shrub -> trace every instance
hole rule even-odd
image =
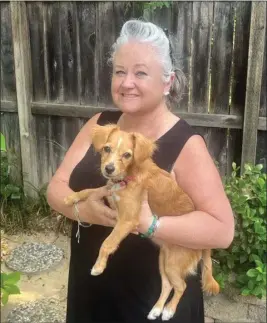
[[[263,165],[258,165],[254,166],[247,164],[242,175],[238,175],[239,169],[234,162],[231,176],[225,179],[225,190],[232,206],[233,211],[235,215],[235,236],[232,245],[226,250],[218,250],[214,251],[214,257],[218,262],[215,266],[215,276],[223,289],[226,283],[230,283],[239,289],[242,295],[253,295],[259,298],[266,297],[266,174],[262,172]]]

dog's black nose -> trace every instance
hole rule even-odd
[[[113,164],[109,164],[105,166],[105,170],[107,174],[112,174],[114,172],[115,168]]]

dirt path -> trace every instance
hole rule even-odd
[[[47,271],[37,274],[29,275],[23,274],[18,285],[21,291],[21,295],[11,295],[8,304],[1,308],[1,322],[5,322],[8,312],[20,303],[24,303],[32,301],[36,301],[42,298],[53,298],[59,301],[61,311],[65,311],[66,304],[67,282],[68,277],[69,257],[70,251],[69,238],[61,234],[57,235],[54,233],[40,232],[33,235],[27,235],[23,234],[10,236],[4,235],[7,240],[8,246],[10,250],[26,242],[52,243],[61,248],[65,255],[59,264]],[[3,263],[0,270],[7,272],[12,272]]]

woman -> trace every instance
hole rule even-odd
[[[197,210],[183,216],[171,217],[165,216],[160,219],[160,224],[153,237],[186,247],[200,249],[227,248],[233,239],[234,225],[232,211],[216,168],[208,152],[202,137],[196,134],[186,122],[169,111],[168,104],[172,99],[177,99],[182,88],[182,78],[175,75],[170,53],[169,41],[162,29],[153,24],[135,20],[130,20],[123,25],[120,36],[112,48],[111,60],[113,67],[111,92],[114,103],[118,111],[106,111],[91,118],[80,131],[67,153],[62,163],[49,184],[47,195],[48,202],[52,208],[73,220],[68,293],[67,323],[112,322],[139,323],[148,322],[147,316],[159,296],[161,287],[158,265],[158,248],[149,240],[133,234],[125,239],[111,258],[104,273],[95,277],[90,275],[90,271],[97,257],[100,246],[116,222],[116,212],[104,204],[103,199],[108,193],[105,187],[105,180],[99,172],[100,158],[94,151],[90,141],[91,128],[96,124],[117,123],[122,130],[139,132],[157,142],[159,148],[154,157],[154,161],[162,168],[173,173],[178,183],[192,199]],[[182,323],[204,323],[203,300],[199,273],[187,279],[187,288],[180,301],[175,315],[169,322]],[[78,204],[80,221],[94,224],[89,227],[80,227],[80,242],[75,238],[78,227],[76,214],[73,208],[64,205],[64,198],[73,192],[92,187],[99,188],[97,192],[86,200]],[[143,203],[138,231],[145,234],[150,226],[153,218],[146,199]],[[160,318],[154,322],[161,322]]]

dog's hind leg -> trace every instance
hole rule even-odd
[[[96,276],[101,274],[105,269],[106,268],[109,255],[115,252],[119,245],[122,240],[132,232],[136,228],[137,224],[137,223],[128,221],[130,222],[121,221],[119,220],[110,235],[106,238],[101,247],[99,253],[97,260],[91,271],[91,275]]]
[[[166,301],[172,289],[172,287],[166,274],[164,266],[164,252],[162,248],[160,248],[159,261],[159,268],[161,277],[161,281],[162,287],[160,296],[158,300],[148,315],[148,319],[153,320],[154,320],[160,316],[163,310]]]

